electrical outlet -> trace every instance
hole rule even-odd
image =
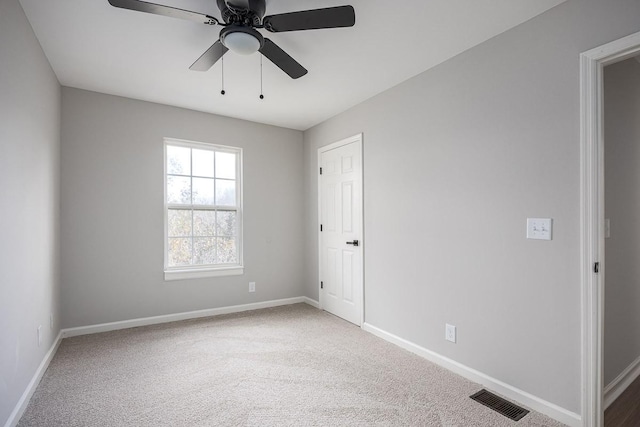
[[[448,324],[446,324],[445,331],[445,338],[446,340],[451,342],[456,343],[456,327],[452,325]]]
[[[255,292],[255,282],[249,282],[249,292]]]
[[[37,329],[38,347],[40,347],[42,340],[42,335],[41,333],[42,325],[39,325]]]

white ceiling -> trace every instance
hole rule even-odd
[[[62,85],[176,106],[300,130],[305,130],[365,100],[559,4],[565,0],[267,0],[267,15],[286,12],[348,4],[355,6],[357,24],[350,28],[281,33],[261,31],[310,71],[306,76],[294,81],[264,58],[263,74],[265,100],[260,100],[260,55],[242,56],[230,52],[224,57],[225,95],[221,95],[221,62],[207,72],[190,71],[189,67],[218,37],[221,26],[208,26],[178,19],[114,8],[105,0],[19,0],[59,80]],[[150,0],[158,3],[220,17],[215,0]]]

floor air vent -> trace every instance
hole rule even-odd
[[[474,400],[515,421],[518,421],[530,412],[529,411],[514,404],[484,389],[470,396]]]

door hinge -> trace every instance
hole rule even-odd
[[[322,174],[322,167],[319,168],[320,172],[319,172],[321,176]]]
[[[594,270],[593,268],[594,273],[599,273],[599,262],[595,262],[594,265]]]
[[[321,233],[323,230],[323,226],[324,225],[320,224],[320,229]]]
[[[321,281],[321,288],[322,290],[324,286],[323,285],[323,281]]]

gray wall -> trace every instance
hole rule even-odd
[[[317,300],[317,148],[357,133],[364,132],[365,276],[365,318],[366,322],[574,412],[580,413],[580,344],[579,125],[579,53],[640,30],[640,2],[636,0],[571,0],[305,132],[306,210],[306,295]],[[553,217],[554,236],[552,241],[525,240],[526,217]],[[444,341],[444,322],[458,326],[458,344]]]
[[[62,96],[61,203],[63,328],[300,296],[303,273],[302,238],[303,211],[302,132],[295,131],[171,107],[64,87]],[[164,282],[163,274],[163,137],[167,137],[237,146],[244,149],[244,251],[245,275],[238,276]],[[248,293],[248,281],[256,281],[256,293]]]
[[[628,60],[606,67],[604,72],[605,108],[605,216],[611,220],[611,237],[605,240],[606,266],[605,303],[605,328],[604,381],[607,385],[640,356],[640,262],[640,152],[640,63],[633,59]]]
[[[0,0],[0,222],[1,226],[0,259],[0,425],[4,425],[45,355],[52,345],[59,331],[59,157],[60,135],[60,86],[17,0]],[[38,348],[37,329],[42,324],[42,343]],[[50,315],[53,315],[54,325],[50,327]]]

